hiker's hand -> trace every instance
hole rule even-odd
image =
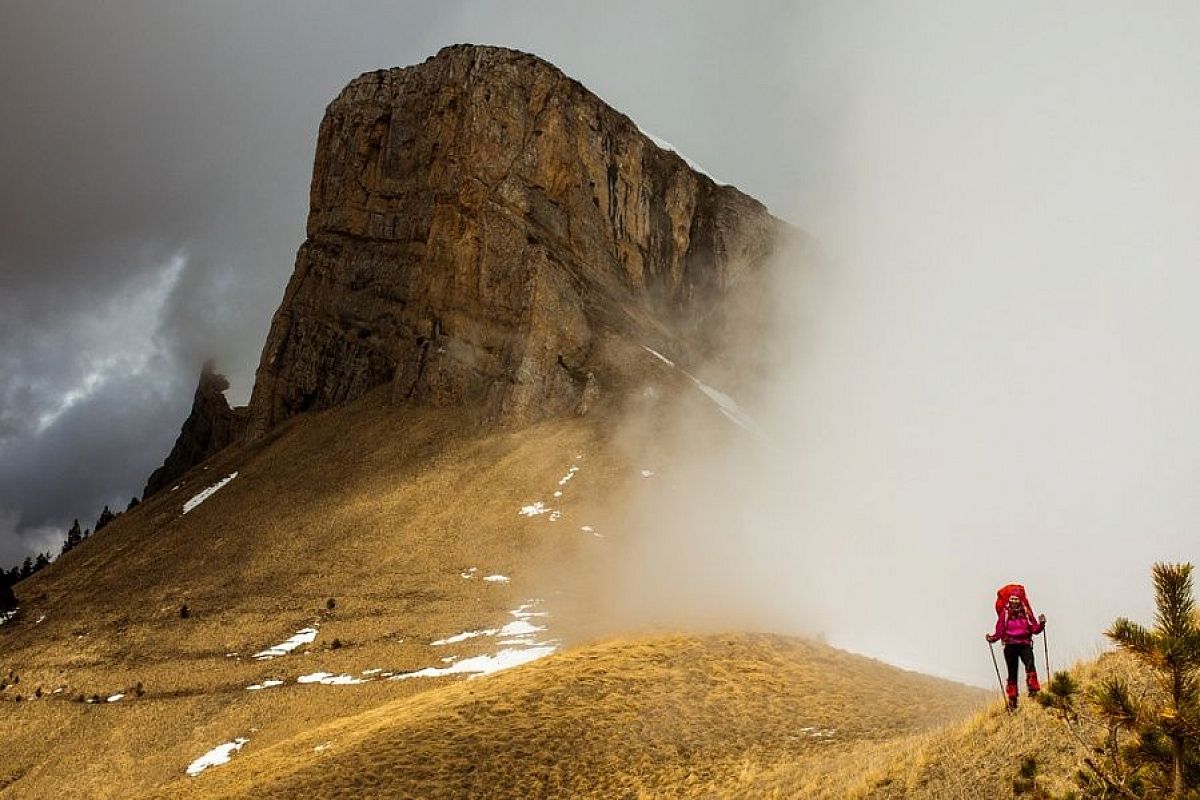
[[[1044,626],[1046,622],[1046,617],[1044,614],[1040,614],[1038,618],[1039,619],[1039,623],[1043,625]]]
[[[994,635],[992,634],[985,634],[985,638],[988,643],[994,643],[996,640]]]

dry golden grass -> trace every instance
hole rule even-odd
[[[269,748],[246,752],[226,768],[178,785],[171,797],[457,798],[462,797],[700,797],[726,794],[764,765],[814,766],[860,747],[942,724],[980,706],[981,692],[804,641],[772,635],[678,636],[601,643],[480,680],[456,684],[326,725]]]
[[[935,730],[858,748],[816,766],[798,763],[746,774],[733,796],[748,798],[851,798],[855,800],[889,800],[912,797],[952,800],[1011,796],[1020,765],[1025,758],[1034,758],[1038,766],[1037,787],[1055,797],[1077,788],[1074,777],[1083,766],[1083,758],[1093,754],[1087,744],[1101,740],[1103,729],[1085,716],[1081,727],[1073,734],[1054,713],[1026,700],[1016,713],[1008,713],[999,701],[967,720]],[[1077,664],[1070,669],[1084,692],[1103,678],[1119,675],[1139,687],[1149,679],[1131,658],[1111,651],[1094,661]]]
[[[809,644],[762,636],[674,637],[598,644],[480,680],[425,679],[346,686],[296,685],[295,677],[318,671],[358,675],[369,668],[401,672],[440,664],[440,657],[494,651],[494,643],[430,647],[435,638],[510,621],[507,612],[531,597],[545,597],[550,631],[566,647],[594,638],[603,626],[590,616],[585,572],[622,533],[604,528],[607,511],[638,478],[626,444],[614,445],[611,421],[600,416],[547,422],[515,433],[473,433],[468,412],[389,407],[377,394],[340,409],[293,420],[250,448],[228,451],[185,477],[179,490],[160,493],[17,588],[23,611],[0,629],[0,677],[15,671],[21,682],[0,691],[0,798],[125,798],[170,794],[298,796],[443,795],[489,783],[485,796],[708,796],[728,793],[789,768],[816,775],[843,757],[965,714],[978,692]],[[194,758],[237,736],[251,741],[229,764],[187,779],[183,770]],[[582,468],[563,493],[560,520],[518,517],[518,507],[550,496],[571,463]],[[248,657],[313,623],[321,630],[314,644],[268,663]],[[236,469],[238,477],[186,516],[181,513],[184,500]],[[74,698],[128,691],[140,681],[145,695],[89,705]],[[513,577],[509,585],[459,577],[470,566]],[[826,745],[798,730],[805,726],[838,730]],[[269,677],[287,685],[254,693],[244,688]],[[590,523],[610,536],[601,540],[579,532]],[[316,755],[312,748],[327,741],[339,743]]]

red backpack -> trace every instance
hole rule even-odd
[[[1024,586],[1019,584],[1009,584],[1000,588],[997,592],[997,598],[995,604],[995,609],[998,617],[1001,616],[1011,597],[1015,596],[1019,597],[1028,619],[1032,621],[1035,619],[1031,605],[1027,597]]]

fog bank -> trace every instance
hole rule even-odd
[[[1028,5],[981,8],[929,4],[817,13],[820,36],[802,33],[795,79],[812,84],[837,140],[817,184],[803,188],[804,225],[822,241],[822,263],[785,265],[775,337],[785,357],[765,387],[747,390],[756,419],[775,439],[773,449],[744,442],[706,460],[688,456],[669,499],[663,494],[644,523],[655,543],[636,548],[627,576],[639,601],[660,609],[667,624],[693,619],[822,634],[832,643],[926,671],[987,685],[994,681],[985,643],[995,588],[1012,580],[1027,584],[1036,610],[1047,613],[1054,666],[1096,653],[1104,627],[1120,614],[1150,621],[1150,567],[1155,560],[1197,560],[1200,524],[1200,321],[1192,306],[1200,288],[1200,171],[1196,11],[1088,5],[1071,12]]]

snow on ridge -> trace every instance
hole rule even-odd
[[[186,768],[186,774],[193,777],[197,776],[209,767],[222,765],[230,761],[232,754],[240,750],[250,740],[240,737],[233,741],[219,745],[195,760]]]
[[[687,371],[679,367],[665,356],[649,347],[642,345],[643,350],[659,359],[668,365],[678,370],[694,383],[696,387],[717,406],[719,411],[732,422],[747,431],[766,444],[770,445],[770,440],[766,433],[749,414],[730,396],[706,384]]]
[[[316,628],[308,627],[302,629],[287,640],[281,643],[254,654],[252,657],[257,660],[266,660],[285,655],[303,644],[314,642],[318,632]]]
[[[283,680],[273,679],[267,679],[258,684],[254,684],[246,687],[247,690],[254,691],[270,688],[285,684]]]
[[[483,581],[490,583],[509,583],[512,579],[502,574],[494,574],[483,577]]]
[[[202,503],[239,475],[239,473],[235,471],[195,495],[184,504],[182,513],[186,514]]]
[[[4,624],[14,617],[20,610],[20,607],[17,607],[7,612],[0,612],[0,625]]]
[[[694,171],[704,175],[719,185],[732,185],[727,182],[717,178],[711,173],[696,162],[691,159],[671,143],[641,128],[641,132],[656,145],[661,149],[673,152],[681,158]]]
[[[117,693],[112,695],[107,698],[106,702],[111,703],[118,702],[126,696],[122,693]]]

